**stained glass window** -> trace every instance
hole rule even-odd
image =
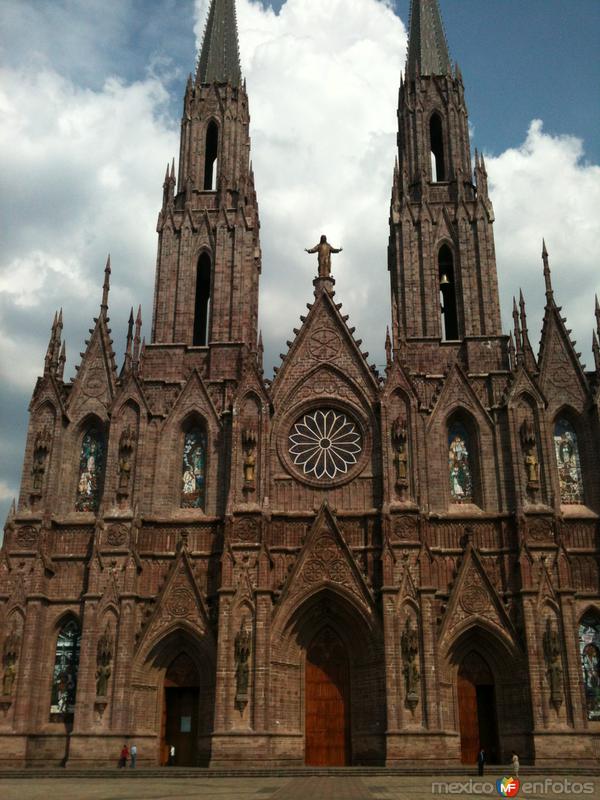
[[[78,486],[77,484],[76,511],[96,511],[98,507],[102,488],[105,458],[105,445],[103,433],[96,429],[89,429],[83,437],[80,455]]]
[[[469,448],[469,436],[464,426],[459,422],[455,422],[450,426],[448,434],[448,458],[451,501],[456,503],[473,501],[473,483],[471,463]]]
[[[579,628],[579,641],[580,655],[586,702],[588,720],[600,720],[600,617],[593,614],[587,614],[581,621]]]
[[[185,433],[183,454],[182,473],[181,506],[185,508],[203,508],[205,500],[205,468],[206,438],[203,430],[197,427]]]
[[[554,430],[554,438],[556,457],[559,475],[561,503],[566,504],[574,504],[583,503],[583,485],[577,436],[570,422],[566,418],[561,418],[556,422]]]
[[[55,662],[54,667],[51,698],[51,713],[66,714],[73,713],[75,706],[81,635],[79,625],[72,619],[62,627],[57,639]]]

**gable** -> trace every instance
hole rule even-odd
[[[271,392],[274,401],[281,401],[293,392],[300,391],[309,375],[316,371],[329,369],[331,374],[343,375],[347,385],[355,385],[371,401],[375,399],[379,391],[379,384],[373,368],[369,366],[366,359],[368,354],[360,351],[361,340],[355,340],[353,336],[354,328],[347,327],[347,318],[340,314],[341,304],[336,305],[328,292],[324,289],[319,289],[313,306],[309,304],[309,313],[306,318],[301,318],[303,324],[300,330],[295,330],[296,337],[293,342],[288,342],[289,348],[288,353],[282,356],[283,362],[272,383]]]
[[[321,588],[329,586],[349,594],[364,607],[370,610],[373,605],[373,598],[349,548],[344,539],[326,501],[325,500],[306,538],[304,545],[286,582],[276,610],[293,603],[298,603]]]

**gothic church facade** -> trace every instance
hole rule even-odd
[[[530,344],[524,299],[514,305],[514,330],[507,336],[501,328],[491,205],[483,156],[471,156],[463,77],[449,57],[437,0],[412,0],[407,63],[399,94],[397,163],[393,175],[388,256],[392,329],[386,340],[387,367],[382,375],[370,364],[334,291],[335,279],[324,269],[273,380],[265,380],[257,325],[261,256],[258,207],[250,158],[249,102],[239,63],[234,0],[212,0],[197,72],[186,84],[178,165],[167,168],[159,220],[152,336],[143,342],[141,313],[130,317],[125,358],[117,369],[108,318],[110,263],[106,268],[101,304],[74,380],[65,382],[61,316],[55,318],[44,366],[33,392],[20,495],[7,521],[0,557],[0,763],[7,765],[112,765],[124,740],[136,741],[141,765],[163,764],[172,745],[179,765],[471,764],[482,746],[491,761],[506,762],[515,749],[523,762],[593,761],[600,756],[600,309],[596,302],[595,371],[584,370],[553,292],[547,248],[542,253],[546,305],[539,353]]]

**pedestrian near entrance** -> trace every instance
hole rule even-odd
[[[126,743],[122,748],[120,753],[119,764],[118,763],[119,768],[125,768],[127,764],[127,760],[129,756],[129,750]]]
[[[172,745],[169,747],[168,766],[174,766],[175,760],[175,747],[176,746]]]
[[[512,751],[512,769],[514,777],[519,777],[519,772],[520,764],[518,754],[514,751]]]
[[[130,750],[130,768],[135,768],[136,766],[137,754],[137,746],[134,744],[132,744]]]
[[[477,759],[478,771],[479,776],[483,776],[484,772],[484,768],[486,759],[484,750],[483,748],[479,751]]]

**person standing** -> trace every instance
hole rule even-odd
[[[130,750],[130,768],[135,768],[136,766],[137,752],[137,746],[134,744],[132,744]]]
[[[512,751],[512,769],[514,777],[519,777],[519,772],[520,764],[518,754],[514,751]]]
[[[119,764],[118,763],[119,768],[126,768],[127,760],[129,756],[129,750],[126,743],[122,748],[120,753]]]
[[[169,750],[168,762],[168,766],[174,766],[175,760],[175,747],[174,745],[170,745]]]
[[[483,776],[484,772],[485,760],[486,760],[485,756],[485,752],[483,748],[479,751],[477,759],[478,771],[479,776]]]

